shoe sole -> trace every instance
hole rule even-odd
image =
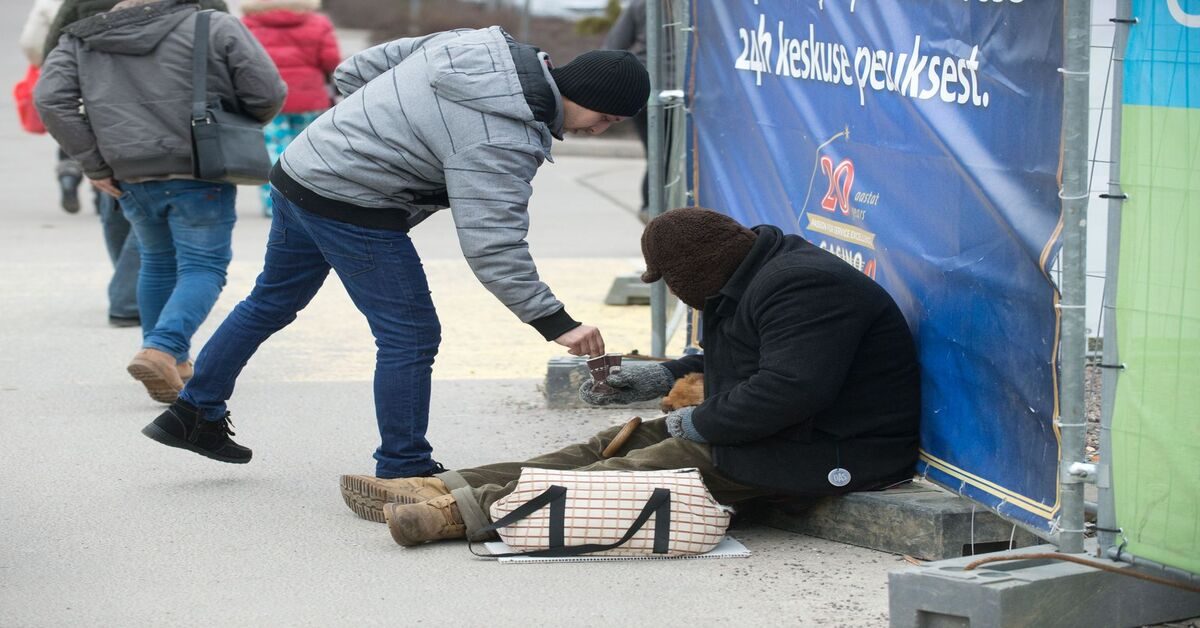
[[[205,457],[222,462],[233,464],[244,464],[249,462],[250,458],[241,459],[222,456],[200,448],[185,440],[169,434],[153,423],[151,423],[141,430],[142,434],[159,443],[167,446],[187,450]]]
[[[387,503],[408,504],[418,503],[419,500],[406,496],[399,496],[389,493],[386,489],[379,487],[364,479],[352,476],[341,476],[340,481],[341,494],[347,506],[359,517],[377,523],[386,523],[384,508]]]
[[[153,400],[163,403],[169,404],[176,401],[180,390],[171,386],[154,367],[148,364],[136,361],[128,365],[127,372],[136,380],[142,383]]]

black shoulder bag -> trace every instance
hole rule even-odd
[[[193,54],[193,91],[191,119],[193,176],[199,180],[222,181],[238,184],[255,185],[266,183],[272,164],[266,148],[262,125],[247,116],[223,110],[218,102],[212,105],[207,98],[207,73],[211,10],[204,10],[197,13]]]

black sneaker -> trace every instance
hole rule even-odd
[[[59,177],[61,193],[61,208],[68,213],[73,214],[78,213],[80,209],[80,203],[77,191],[81,181],[81,177],[69,175]]]
[[[241,464],[249,462],[252,456],[251,450],[232,441],[229,437],[235,434],[232,429],[228,411],[219,421],[210,421],[201,419],[195,407],[178,400],[141,431],[145,436],[165,445],[188,450],[209,458],[228,463]]]

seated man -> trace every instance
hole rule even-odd
[[[522,467],[581,470],[656,470],[697,467],[717,501],[729,505],[760,497],[814,497],[881,488],[910,478],[917,458],[920,384],[913,340],[903,315],[884,289],[835,256],[769,224],[748,229],[720,213],[698,207],[674,210],[650,222],[641,238],[648,283],[661,278],[682,301],[702,311],[705,353],[664,363],[629,364],[606,381],[615,390],[601,395],[585,382],[579,394],[595,406],[648,400],[667,394],[675,380],[691,372],[703,372],[706,396],[701,405],[675,410],[663,418],[643,423],[615,457],[604,458],[601,453],[621,428],[606,429],[586,442],[523,462],[493,464],[420,478],[380,479],[363,476],[342,476],[342,494],[348,505],[363,518],[387,523],[395,540],[402,545],[467,536],[490,524],[489,506],[514,488]]]

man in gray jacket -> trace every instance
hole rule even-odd
[[[464,255],[480,282],[526,324],[576,355],[601,355],[605,348],[598,329],[575,322],[539,277],[525,241],[531,180],[564,131],[595,134],[642,109],[649,95],[649,81],[643,65],[627,51],[592,51],[557,69],[539,49],[515,41],[499,27],[477,30],[457,30],[386,43],[349,58],[333,76],[346,99],[318,119],[287,149],[271,174],[275,210],[264,268],[251,295],[232,312],[200,353],[194,377],[171,407],[142,431],[150,438],[225,462],[248,463],[252,452],[229,439],[226,406],[239,372],[262,342],[295,319],[319,289],[331,268],[335,269],[357,307],[366,316],[378,346],[374,393],[381,444],[374,453],[378,478],[425,476],[441,470],[426,439],[432,366],[440,341],[440,328],[423,269],[407,232],[435,211],[450,206]]]
[[[138,305],[143,333],[142,347],[127,368],[157,401],[172,402],[191,372],[189,358],[191,338],[212,308],[224,284],[231,253],[230,239],[235,218],[235,185],[192,178],[191,136],[192,52],[198,6],[194,0],[125,0],[106,12],[72,23],[45,62],[34,98],[47,129],[98,189],[118,199],[138,238],[141,260],[138,288]],[[268,55],[239,20],[225,13],[214,13],[211,22],[208,74],[209,97],[265,123],[281,109],[287,90]]]

